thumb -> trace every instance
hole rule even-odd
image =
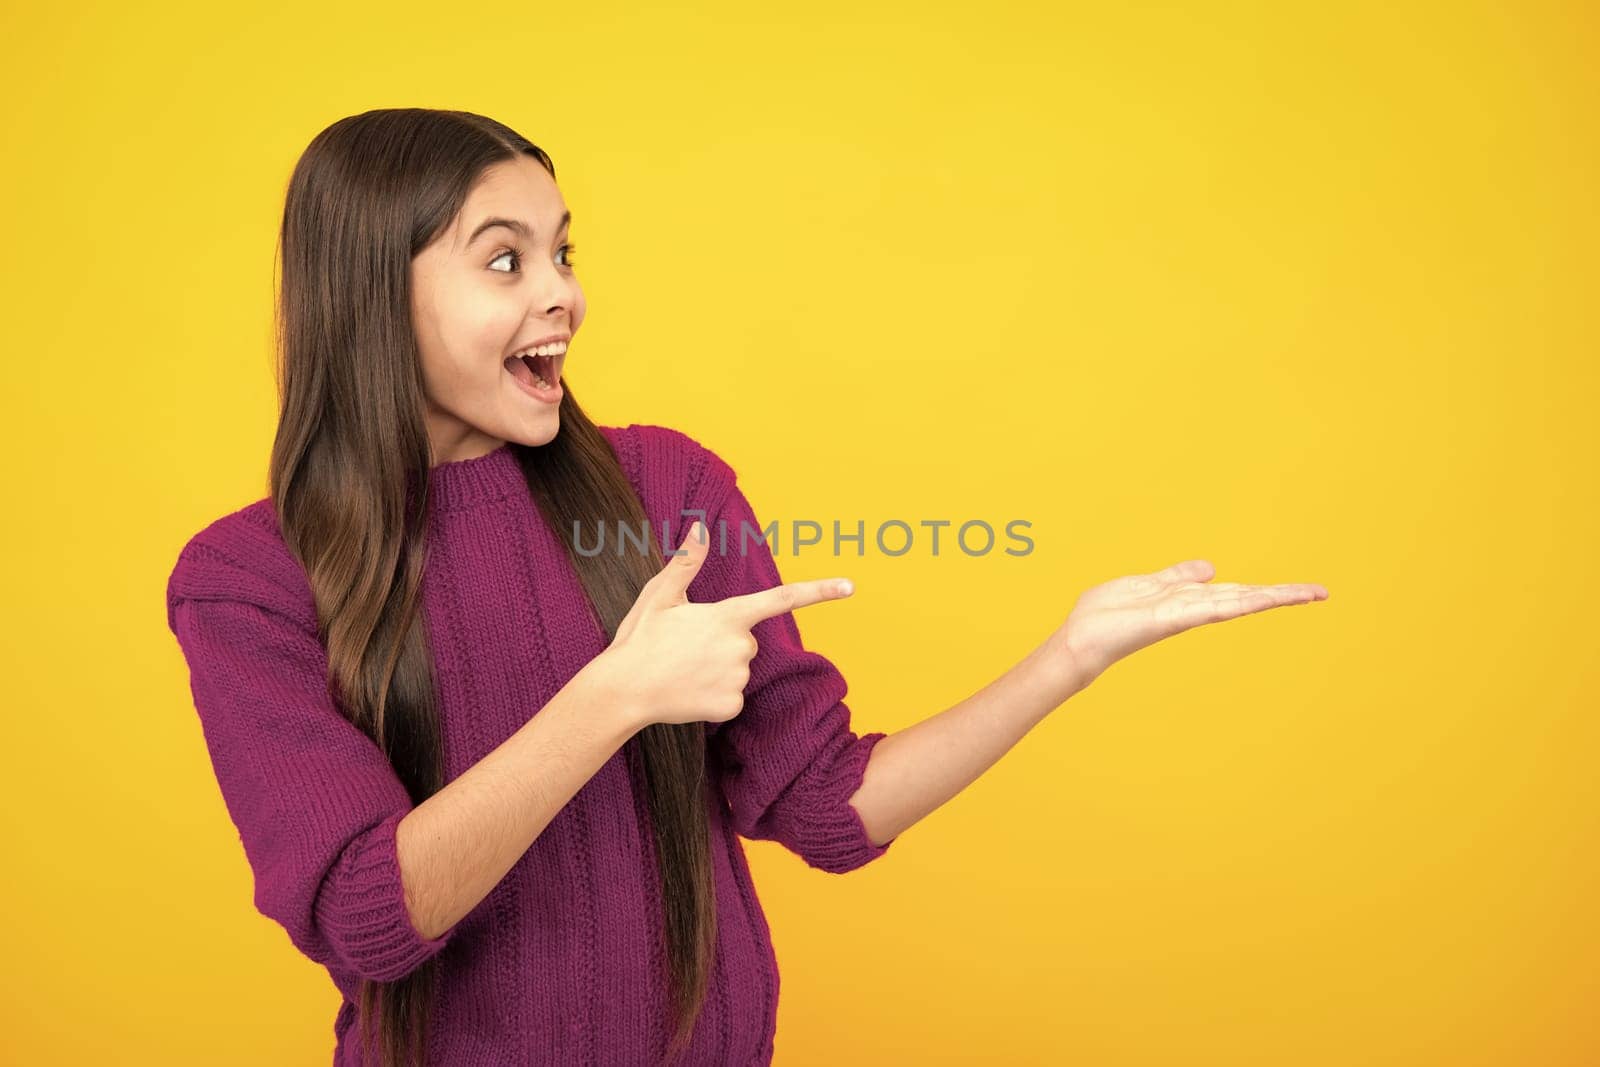
[[[671,557],[650,584],[658,586],[652,597],[653,601],[662,605],[674,605],[687,602],[687,589],[700,570],[709,550],[704,524],[697,519],[691,526],[675,555]]]

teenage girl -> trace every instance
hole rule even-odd
[[[567,211],[547,153],[499,122],[461,111],[392,108],[342,119],[315,137],[291,175],[281,227],[280,414],[265,498],[210,523],[184,545],[167,586],[168,623],[182,645],[212,765],[255,876],[255,904],[328,972],[345,997],[335,1022],[335,1064],[766,1064],[772,1059],[779,971],[739,838],[778,840],[815,868],[845,873],[882,856],[896,837],[977,778],[1045,716],[1129,653],[1195,626],[1328,596],[1322,585],[1212,583],[1213,567],[1198,558],[1087,590],[1062,624],[1003,675],[967,700],[893,735],[853,733],[840,672],[802,644],[792,611],[851,594],[841,579],[784,583],[731,466],[687,434],[657,425],[597,426],[578,405],[562,375],[585,314]]]

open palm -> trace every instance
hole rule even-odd
[[[1189,559],[1153,573],[1120,577],[1088,589],[1080,595],[1068,617],[1058,631],[1056,645],[1071,662],[1085,685],[1118,660],[1155,642],[1203,624],[1218,622],[1271,608],[1327,599],[1326,587],[1311,583],[1252,585],[1230,582],[1209,584],[1216,571],[1207,559]]]

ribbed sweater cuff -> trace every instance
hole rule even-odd
[[[798,848],[811,866],[833,873],[846,873],[882,856],[893,843],[893,839],[881,845],[874,844],[868,835],[859,813],[849,801],[860,787],[872,750],[886,734],[882,732],[864,733],[831,764],[826,777],[814,784],[815,805],[806,819],[796,820],[793,830]]]
[[[412,924],[404,899],[404,888],[397,856],[396,829],[406,811],[391,815],[346,850],[316,899],[317,923],[346,966],[363,977],[377,981],[393,981],[405,976],[441,950],[449,941],[454,928],[433,939],[424,938]]]

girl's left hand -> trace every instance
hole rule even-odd
[[[1194,558],[1152,573],[1117,578],[1082,592],[1067,619],[1051,638],[1047,646],[1064,660],[1079,688],[1092,682],[1114,662],[1150,644],[1192,628],[1272,608],[1327,599],[1327,588],[1313,583],[1249,585],[1231,582],[1206,585],[1216,572],[1208,560]]]

